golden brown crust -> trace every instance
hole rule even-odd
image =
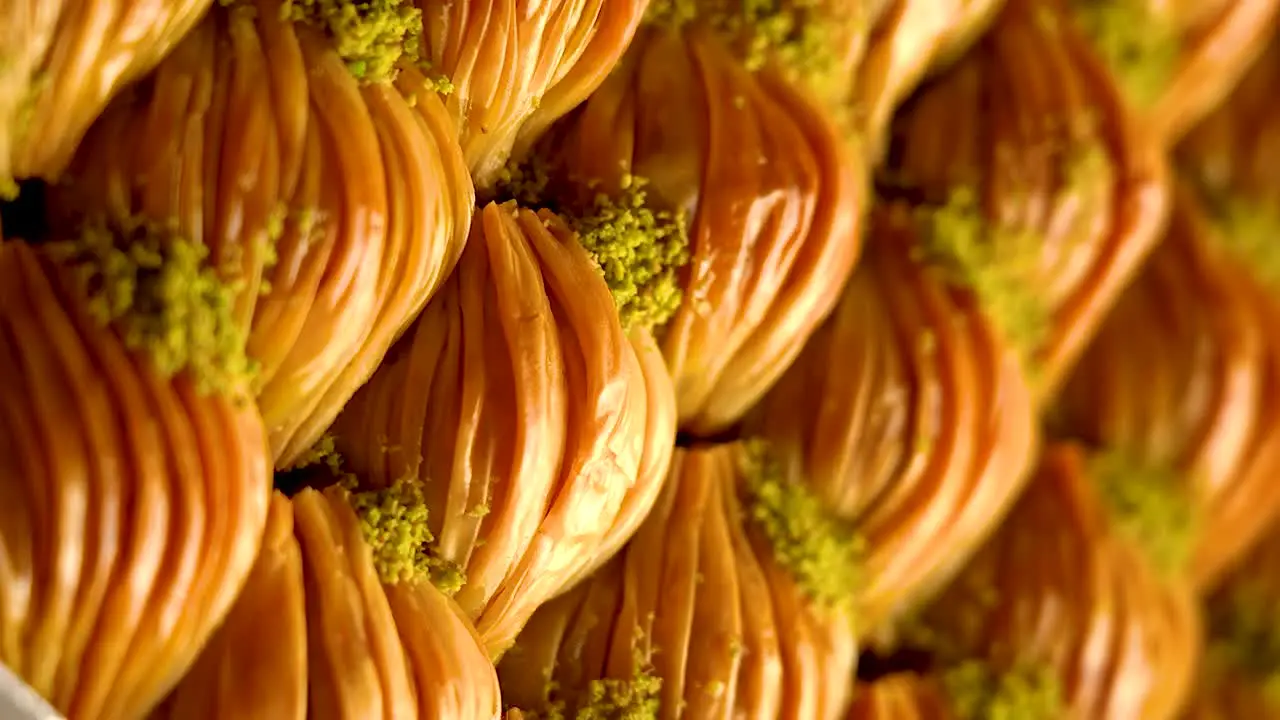
[[[39,177],[51,181],[59,179],[88,128],[115,93],[151,70],[209,8],[212,0],[178,0],[158,4],[136,0],[16,0],[6,5],[0,17],[0,47],[4,48],[4,62],[0,70],[0,158],[0,187],[16,178]]]
[[[1169,3],[1158,0],[1147,0],[1157,21],[1170,21],[1174,27],[1179,41],[1178,59],[1172,76],[1159,94],[1156,103],[1143,113],[1143,125],[1171,146],[1226,99],[1240,79],[1258,59],[1273,35],[1276,21],[1280,14],[1280,3],[1275,0],[1179,0]]]
[[[1048,446],[1037,474],[1001,529],[923,616],[943,653],[980,658],[1000,669],[1019,663],[1048,666],[1060,681],[1068,718],[1163,720],[1174,718],[1188,695],[1201,645],[1199,619],[1190,585],[1178,577],[1160,575],[1136,545],[1115,530],[1087,468],[1086,454],[1077,445]]]
[[[1064,387],[1057,420],[1063,432],[1103,447],[1119,450],[1149,466],[1173,469],[1199,510],[1200,525],[1191,574],[1198,586],[1210,587],[1223,569],[1261,533],[1280,509],[1272,482],[1280,456],[1280,348],[1270,337],[1280,307],[1251,274],[1243,259],[1230,256],[1194,193],[1183,183],[1166,236],[1149,263],[1118,303]]]
[[[631,176],[646,178],[651,205],[688,215],[692,260],[681,273],[683,303],[658,337],[676,386],[682,429],[709,435],[731,426],[757,400],[795,356],[807,336],[832,306],[859,253],[859,215],[863,197],[862,164],[855,148],[846,143],[820,103],[771,64],[756,72],[747,71],[714,30],[695,24],[678,30],[663,26],[643,27],[619,66],[577,114],[553,131],[548,144],[558,168],[551,190],[563,203],[586,202],[597,192],[616,193]]]
[[[674,439],[674,399],[669,380],[643,330],[627,337],[603,279],[566,224],[553,214],[491,204],[477,213],[471,238],[456,271],[372,379],[348,404],[333,429],[338,447],[358,477],[375,487],[387,487],[405,476],[422,481],[431,528],[441,557],[464,568],[468,581],[456,597],[495,654],[504,650],[536,607],[603,560],[629,537],[654,501],[667,468]]]
[[[186,676],[152,717],[197,720],[201,718],[277,718],[281,720],[303,720],[307,715],[307,674],[306,611],[301,550],[294,535],[294,511],[291,502],[277,492],[272,497],[261,550],[242,592],[216,634],[208,642]]]
[[[477,633],[455,604],[428,582],[382,584],[346,491],[335,487],[322,492],[307,488],[290,500],[275,494],[264,552],[229,618],[155,718],[191,720],[222,718],[403,718],[489,720],[498,717],[501,705],[496,675]]]
[[[490,189],[510,157],[521,158],[548,126],[588,97],[600,85],[626,49],[638,27],[648,3],[643,0],[555,0],[530,4],[509,0],[487,2],[419,2],[424,12],[425,41],[424,54],[433,72],[443,73],[452,87],[445,104],[460,129],[464,154],[481,194]]]
[[[0,429],[0,491],[6,499],[0,538],[0,659],[71,718],[136,717],[146,712],[175,684],[230,607],[250,571],[267,513],[270,474],[262,421],[241,387],[216,395],[201,395],[189,374],[164,378],[144,356],[130,353],[115,334],[92,319],[71,275],[20,241],[0,242]]]
[[[236,309],[250,331],[249,354],[261,364],[255,391],[270,432],[277,465],[285,469],[317,440],[353,392],[370,376],[389,346],[449,274],[465,242],[474,196],[450,118],[435,93],[422,93],[426,78],[407,65],[392,83],[358,83],[324,34],[308,25],[281,19],[279,0],[259,0],[213,10],[142,86],[116,100],[79,150],[72,182],[55,197],[55,223],[104,214],[116,220],[138,216],[174,223],[183,235],[210,248],[210,258],[230,280],[244,283]],[[406,96],[420,93],[412,107]]]
[[[948,66],[972,45],[975,38],[985,31],[1005,0],[880,0],[873,31],[867,41],[867,51],[857,70],[853,102],[857,119],[866,134],[872,157],[878,158],[894,112],[927,73]]]
[[[964,196],[985,223],[986,241],[996,246],[991,271],[1008,275],[1020,296],[983,300],[989,314],[1005,328],[1026,325],[1006,317],[1022,306],[1035,303],[1042,318],[1030,342],[1039,398],[1050,398],[1109,307],[1154,243],[1167,211],[1166,166],[1159,145],[1129,111],[1103,67],[1090,53],[1083,38],[1049,2],[1010,0],[996,18],[992,28],[964,58],[924,88],[895,119],[893,152],[882,178],[886,186],[929,207],[944,207]],[[996,261],[1008,265],[1007,271],[995,268]]]
[[[945,579],[995,527],[1019,491],[1038,442],[1033,403],[1018,352],[999,337],[968,294],[947,287],[937,272],[909,257],[915,231],[914,219],[904,206],[892,205],[874,210],[868,252],[831,318],[819,329],[793,365],[747,421],[747,431],[767,439],[785,465],[798,468],[808,484],[836,514],[854,523],[867,543],[866,574],[860,617],[867,631],[909,606]]]
[[[856,653],[850,617],[841,612],[819,610],[812,606],[787,571],[778,565],[767,542],[746,519],[736,486],[740,481],[737,444],[677,452],[671,475],[652,513],[622,553],[578,587],[540,608],[498,667],[508,704],[539,712],[544,707],[550,682],[556,689],[552,696],[575,706],[592,681],[650,675],[662,680],[657,718],[731,716],[749,718],[837,718],[846,710]]]

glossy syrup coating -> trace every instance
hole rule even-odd
[[[1020,352],[986,316],[973,292],[950,285],[946,275],[912,252],[920,236],[918,219],[908,206],[891,202],[872,211],[867,253],[845,290],[833,315],[815,333],[791,367],[744,423],[744,433],[768,440],[780,462],[804,482],[829,510],[853,525],[866,542],[865,577],[860,589],[862,629],[868,632],[914,605],[942,585],[999,523],[1021,489],[1038,444],[1034,401]]]
[[[1177,717],[1191,691],[1202,646],[1202,629],[1194,592],[1185,575],[1186,566],[1161,567],[1149,551],[1159,547],[1151,530],[1178,533],[1169,521],[1184,517],[1146,495],[1113,492],[1107,485],[1135,479],[1110,475],[1108,459],[1073,443],[1048,445],[1030,485],[998,532],[928,609],[902,628],[901,640],[930,650],[946,666],[976,660],[1000,674],[1010,672],[1049,673],[1056,681],[1063,710],[1057,717],[1084,720],[1170,720]]]
[[[491,190],[510,158],[522,158],[547,127],[587,98],[605,79],[631,42],[648,4],[645,0],[576,0],[456,2],[451,0],[417,0],[424,28],[422,54],[429,71],[448,91],[443,100],[459,129],[464,155],[483,197]]]
[[[538,213],[508,203],[479,209],[460,265],[364,388],[355,395],[331,430],[349,470],[373,487],[388,488],[407,481],[420,485],[436,556],[456,567],[460,576],[449,587],[495,657],[510,644],[532,611],[604,561],[628,539],[651,508],[665,476],[675,440],[674,396],[669,377],[647,329],[623,330],[616,304],[597,265],[564,220],[545,210]]]
[[[213,0],[179,0],[158,3],[141,0],[16,0],[6,3],[0,13],[0,48],[4,48],[0,72],[0,197],[8,199],[18,191],[14,180],[33,177],[54,181],[61,177],[86,131],[114,95],[148,73],[169,52],[209,9]]]
[[[376,559],[387,538],[370,532],[368,504],[337,485],[323,491],[307,488],[289,500],[277,492],[273,497],[263,548],[246,586],[227,619],[187,675],[152,718],[190,719],[241,718],[383,718],[387,720],[490,720],[502,709],[496,675],[476,631],[455,604],[427,579],[387,575]]]
[[[1073,23],[1087,36],[1094,52],[1123,91],[1125,100],[1141,117],[1144,128],[1170,146],[1224,100],[1245,71],[1254,63],[1271,37],[1280,5],[1274,0],[1046,0],[1068,10]]]
[[[85,250],[102,244],[81,240],[36,249],[20,240],[0,241],[0,435],[0,489],[5,499],[0,528],[0,660],[68,718],[141,717],[177,682],[224,617],[249,574],[260,544],[270,489],[270,462],[262,420],[252,403],[244,376],[244,335],[220,336],[216,329],[231,327],[223,293],[209,271],[189,254],[156,252],[140,240],[127,245],[134,254],[101,255]]]
[[[644,179],[647,208],[683,218],[688,232],[688,261],[679,269],[679,304],[670,318],[655,330],[675,384],[682,430],[708,436],[732,426],[788,365],[809,333],[831,308],[858,255],[865,165],[852,132],[839,126],[833,108],[848,80],[841,70],[860,5],[854,2],[828,14],[819,3],[782,4],[743,14],[724,9],[738,4],[688,2],[659,5],[613,73],[579,110],[553,128],[534,156],[548,167],[540,198],[571,214],[579,214],[599,197],[619,198],[637,177]],[[791,32],[774,33],[775,21]]]
[[[353,392],[368,379],[389,347],[450,273],[465,242],[473,205],[473,191],[450,118],[428,78],[414,63],[422,19],[408,3],[385,0],[365,15],[343,15],[343,3],[326,0],[285,5],[276,0],[223,4],[211,11],[147,80],[116,100],[79,149],[71,180],[53,192],[52,223],[73,227],[84,218],[141,218],[178,227],[189,239],[204,246],[226,281],[237,285],[236,316],[249,332],[249,355],[259,366],[253,390],[269,431],[277,467],[287,468],[320,437]]]
[[[1217,224],[1188,184],[1182,182],[1167,233],[1145,269],[1122,296],[1064,388],[1054,420],[1059,432],[1128,456],[1133,465],[1163,474],[1171,492],[1182,494],[1197,512],[1191,578],[1200,588],[1211,588],[1222,571],[1254,542],[1280,510],[1273,479],[1280,464],[1280,348],[1273,336],[1280,314],[1276,294],[1261,282],[1249,257],[1233,251],[1226,227]]]
[[[850,534],[795,480],[769,469],[768,450],[756,443],[739,443],[678,451],[668,480],[651,516],[621,553],[576,588],[540,608],[498,667],[506,703],[536,716],[637,718],[717,717],[838,719],[847,710],[856,655],[852,614],[853,582],[831,580],[856,577],[857,546]],[[628,698],[630,715],[591,714],[610,693]]]
[[[1113,82],[1088,51],[1085,41],[1049,3],[1013,0],[1005,5],[988,33],[960,61],[923,88],[895,119],[890,157],[878,180],[884,192],[915,204],[928,226],[920,251],[947,270],[955,281],[974,290],[981,307],[1006,337],[1021,346],[1041,402],[1052,397],[1066,373],[1156,240],[1168,209],[1167,168],[1159,146],[1129,112]]]

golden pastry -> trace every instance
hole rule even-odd
[[[1034,0],[1009,0],[989,33],[960,62],[927,86],[895,117],[893,144],[881,181],[887,193],[917,203],[926,232],[919,251],[947,269],[955,281],[973,288],[984,311],[1029,359],[1040,398],[1050,396],[1156,238],[1166,211],[1165,164],[1156,144],[1130,118],[1109,80],[1091,66],[1087,50],[1045,3]]]
[[[1165,236],[1147,266],[1116,305],[1064,388],[1055,421],[1059,432],[1125,454],[1132,461],[1161,474],[1196,507],[1199,522],[1190,574],[1199,587],[1209,587],[1225,567],[1249,546],[1280,511],[1280,495],[1275,492],[1274,479],[1280,468],[1280,346],[1273,329],[1280,326],[1280,303],[1257,281],[1248,258],[1230,252],[1231,242],[1203,210],[1195,195],[1184,185],[1179,188],[1172,218]]]
[[[644,718],[713,717],[839,719],[847,708],[856,656],[851,602],[856,585],[856,547],[842,528],[824,513],[819,503],[772,461],[761,443],[739,443],[679,451],[655,510],[624,550],[585,582],[539,609],[498,668],[506,703],[538,717],[555,712],[581,720],[606,717]]]
[[[947,668],[921,673],[904,671],[896,672],[856,686],[853,706],[845,720],[1058,720],[1063,712],[1060,688],[1057,679],[1042,669],[1020,668],[997,674],[989,666],[977,661],[969,661]]]
[[[868,545],[860,615],[868,631],[928,593],[972,553],[999,522],[1021,488],[1038,440],[1035,410],[1018,352],[987,319],[971,293],[948,286],[945,275],[912,256],[918,226],[909,207],[890,203],[873,211],[866,254],[830,319],[816,332],[796,361],[746,421],[744,431],[767,439],[782,463],[797,470],[830,511],[856,526]]]
[[[1280,80],[1280,35],[1273,35],[1263,55],[1250,68],[1228,99],[1191,131],[1177,149],[1178,165],[1216,229],[1216,235],[1229,253],[1244,262],[1272,296],[1280,298],[1280,253],[1275,252],[1275,236],[1280,233],[1280,167],[1274,160],[1280,150],[1280,103],[1273,91]]]
[[[465,241],[473,203],[473,192],[452,123],[431,82],[412,62],[422,18],[406,0],[374,2],[363,15],[344,12],[354,6],[333,0],[248,0],[217,7],[145,82],[116,100],[86,139],[73,168],[73,182],[56,192],[54,221],[76,216],[145,217],[176,226],[204,247],[227,281],[239,284],[235,315],[249,330],[249,354],[261,366],[253,384],[278,467],[287,467],[318,439],[353,392],[368,379],[392,342],[449,274]]]
[[[519,159],[549,125],[579,104],[602,83],[629,45],[648,4],[648,0],[547,0],[532,3],[519,0],[491,0],[484,2],[458,2],[454,0],[418,0],[425,28],[423,55],[448,91],[445,104],[459,126],[465,158],[482,193],[491,189],[513,153]]]
[[[355,474],[373,487],[388,487],[403,479],[421,484],[434,541],[432,551],[455,570],[443,582],[478,629],[489,651],[498,655],[508,646],[535,608],[612,555],[636,529],[653,504],[670,461],[675,434],[674,394],[660,355],[645,329],[623,330],[615,303],[594,260],[563,220],[552,214],[491,203],[478,213],[459,267],[366,386],[353,398],[333,427],[337,449]],[[626,224],[611,222],[606,227],[626,233]]]
[[[15,178],[38,177],[55,181],[63,173],[85,132],[114,94],[152,69],[181,39],[208,9],[213,0],[8,0],[0,9],[0,48],[4,48],[0,69],[0,198],[16,194]]]
[[[1051,717],[1075,720],[1170,720],[1178,716],[1192,684],[1201,644],[1201,632],[1194,594],[1182,574],[1191,549],[1184,539],[1191,509],[1164,491],[1159,479],[1133,471],[1118,456],[1090,454],[1077,445],[1059,444],[1046,448],[1039,470],[1002,527],[958,577],[916,621],[906,624],[901,637],[933,652],[943,666],[977,660],[996,678],[1000,672],[1016,672],[1032,678],[1047,673],[1055,678],[1064,711]]]
[[[831,110],[849,91],[848,56],[855,51],[862,4],[782,3],[768,6],[711,1],[655,3],[622,62],[580,109],[550,131],[527,167],[507,179],[507,191],[527,201],[547,202],[568,215],[587,213],[603,198],[620,205],[637,178],[645,183],[646,209],[685,216],[688,224],[688,256],[655,258],[654,262],[677,270],[677,294],[648,301],[655,308],[646,321],[655,327],[676,387],[681,429],[702,435],[716,433],[735,423],[788,365],[810,333],[831,308],[859,253],[859,219],[864,197],[865,165],[850,131],[840,129]],[[617,253],[648,253],[643,246],[615,249]]]
[[[231,292],[202,261],[201,247],[154,227],[135,225],[128,228],[85,227],[78,239],[35,248],[16,240],[0,242],[0,487],[4,498],[0,542],[0,660],[66,716],[79,720],[141,717],[177,682],[229,609],[251,569],[266,517],[271,478],[265,431],[248,393],[244,339],[230,315]]]
[[[432,584],[414,560],[409,542],[422,527],[412,516],[412,503],[399,496],[402,488],[353,494],[335,485],[321,492],[307,487],[290,500],[277,493],[273,499],[262,552],[245,589],[225,623],[154,719],[190,720],[232,718],[282,720],[316,718],[494,720],[502,705],[496,675],[475,631],[456,605]]]
[[[1122,87],[1127,102],[1140,114],[1145,130],[1171,144],[1222,101],[1249,66],[1255,61],[1273,32],[1280,8],[1277,0],[1037,0],[1046,3],[1065,3],[1079,31],[1088,39],[1102,65]]]
[[[927,72],[947,67],[971,47],[972,43],[985,31],[1005,0],[869,0],[872,32],[867,39],[866,53],[859,65],[854,87],[853,107],[855,116],[873,149],[872,156],[878,159],[886,132],[898,104],[908,96]]]

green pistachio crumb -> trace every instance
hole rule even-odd
[[[290,0],[282,7],[282,15],[295,22],[303,22],[326,29],[334,42],[336,51],[343,58],[352,74],[359,80],[371,83],[387,82],[394,78],[396,64],[402,57],[411,62],[417,61],[421,53],[422,13],[409,0]]]
[[[343,460],[336,448],[336,441],[333,435],[326,432],[307,450],[296,459],[290,469],[301,469],[316,466],[324,466],[330,469],[336,477],[341,475]]]
[[[467,516],[472,518],[479,519],[486,517],[491,511],[490,506],[486,503],[480,503],[475,506],[466,512]]]
[[[1142,548],[1158,571],[1172,577],[1187,567],[1193,549],[1197,522],[1193,504],[1185,489],[1186,485],[1176,472],[1153,464],[1140,462],[1123,452],[1113,450],[1098,454],[1090,461],[1090,474],[1100,490],[1103,500],[1122,533]]]
[[[444,75],[440,75],[429,79],[428,84],[429,89],[441,95],[448,95],[452,93],[456,90],[456,86],[452,83],[451,79]]]
[[[670,320],[682,302],[678,273],[691,259],[686,219],[683,213],[651,207],[648,201],[647,179],[627,174],[622,177],[616,194],[596,193],[590,202],[558,202],[564,200],[550,191],[554,165],[543,155],[535,153],[520,161],[509,162],[498,175],[495,190],[496,197],[514,200],[523,207],[548,207],[558,212],[577,233],[580,244],[591,256],[605,280],[618,308],[620,321],[625,329],[635,327],[658,328]],[[595,187],[598,181],[582,183],[587,188]]]
[[[70,267],[88,301],[88,311],[98,323],[114,325],[128,350],[146,353],[160,373],[168,378],[184,371],[190,373],[201,393],[225,393],[245,386],[256,370],[256,364],[246,356],[247,331],[234,320],[234,302],[242,283],[226,283],[208,263],[208,247],[185,239],[170,227],[131,220],[119,233],[103,224],[86,224],[79,239],[47,245],[50,256]]]
[[[1062,715],[1063,699],[1059,680],[1049,668],[1041,666],[1020,666],[1003,673],[994,671],[988,664],[974,659],[957,664],[943,673],[942,682],[957,720],[1054,720]]]
[[[575,714],[575,720],[655,720],[658,716],[661,679],[646,673],[642,673],[629,680],[607,679],[594,680],[589,683],[585,698]]]
[[[1098,53],[1116,75],[1124,93],[1139,109],[1152,107],[1168,85],[1176,69],[1180,51],[1180,41],[1172,24],[1152,15],[1142,0],[1074,0],[1074,15],[1080,28],[1091,40]]]
[[[1214,598],[1208,607],[1209,634],[1208,657],[1218,662],[1224,662],[1262,686],[1264,695],[1271,705],[1280,708],[1280,616],[1277,612],[1276,598],[1266,590],[1263,582],[1246,579],[1229,586],[1229,591]]]
[[[1280,209],[1236,195],[1223,194],[1219,197],[1211,198],[1208,202],[1219,237],[1227,252],[1242,262],[1246,263],[1256,278],[1272,289],[1280,289]]]
[[[551,176],[551,165],[543,155],[535,153],[521,161],[510,159],[497,175],[495,186],[495,194],[498,198],[515,200],[522,207],[539,207],[546,204],[548,188]]]
[[[397,480],[389,488],[352,492],[352,507],[360,518],[362,532],[372,551],[375,566],[382,581],[388,584],[428,580],[447,595],[454,595],[466,582],[462,567],[434,554],[435,539],[428,526],[428,513],[420,481],[409,477]]]
[[[682,213],[651,209],[646,203],[645,178],[627,176],[623,181],[621,193],[615,197],[598,193],[589,212],[570,218],[580,242],[597,263],[615,300],[623,326],[657,327],[666,323],[679,307],[682,297],[677,273],[690,259],[688,233]]]
[[[527,720],[644,720],[655,720],[659,715],[662,680],[647,670],[636,673],[632,679],[603,678],[590,681],[571,711],[568,704],[560,695],[558,684],[553,681],[547,683],[542,709],[536,712],[522,711]]]
[[[741,469],[745,483],[748,519],[761,530],[773,549],[776,560],[792,574],[801,590],[821,607],[850,609],[860,584],[860,561],[863,550],[862,539],[826,510],[820,499],[805,486],[788,480],[765,442],[758,440],[744,442]]]
[[[860,3],[834,4],[817,0],[654,0],[648,9],[646,22],[677,27],[697,21],[703,22],[735,41],[744,66],[752,72],[761,69],[772,59],[793,79],[806,83],[823,99],[836,101],[847,88],[842,88],[837,46],[842,30],[857,32],[865,30],[866,20]]]
[[[953,190],[946,205],[920,208],[918,215],[922,229],[919,251],[922,260],[940,266],[949,282],[972,291],[987,314],[1010,342],[1029,357],[1042,343],[1050,326],[1051,310],[1039,294],[1037,281],[1040,259],[1040,245],[1038,237],[1030,231],[1001,227],[985,217],[975,192],[966,186]]]

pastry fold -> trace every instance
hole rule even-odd
[[[437,554],[465,575],[455,597],[495,656],[509,645],[534,609],[603,562],[626,542],[652,507],[668,468],[675,437],[674,394],[660,355],[646,329],[623,330],[615,303],[595,262],[563,220],[548,211],[535,212],[512,205],[491,204],[477,212],[470,239],[458,267],[368,383],[355,395],[332,428],[337,448],[352,472],[373,487],[388,487],[405,478],[421,484]]]
[[[266,518],[271,478],[265,431],[241,375],[214,376],[236,352],[243,360],[244,338],[225,355],[206,353],[212,330],[233,327],[219,312],[219,291],[194,261],[135,244],[132,251],[149,259],[140,267],[123,255],[95,255],[93,242],[35,248],[17,240],[0,241],[0,494],[0,660],[68,718],[140,718],[170,690],[220,623],[249,574]]]
[[[915,204],[927,229],[920,252],[947,270],[956,282],[971,287],[994,322],[1023,349],[1035,374],[1037,397],[1050,398],[1112,303],[1155,242],[1168,209],[1167,168],[1158,143],[1126,107],[1110,78],[1091,56],[1085,42],[1050,1],[1009,0],[997,16],[990,31],[953,66],[922,88],[895,118],[888,162],[878,178],[883,193]]]
[[[1047,447],[1035,477],[999,531],[940,597],[902,635],[932,649],[943,664],[972,658],[1001,671],[1024,668],[1050,673],[1057,682],[1063,709],[1059,717],[1083,720],[1170,720],[1178,716],[1193,684],[1202,642],[1200,620],[1193,590],[1178,568],[1156,563],[1161,557],[1151,552],[1164,540],[1138,511],[1153,509],[1148,496],[1117,491],[1100,458],[1073,444],[1057,444]]]
[[[376,3],[386,13],[342,24],[335,3],[249,0],[215,8],[150,77],[114,101],[80,148],[70,181],[53,198],[55,225],[70,217],[144,218],[175,225],[189,238],[204,245],[228,282],[238,282],[237,316],[249,331],[249,354],[260,365],[253,389],[268,428],[277,467],[287,468],[317,440],[355,390],[368,379],[391,344],[451,272],[464,245],[473,208],[473,191],[451,119],[428,79],[407,56],[422,22],[407,0]]]
[[[759,476],[757,446],[738,443],[677,451],[671,474],[650,517],[620,554],[577,587],[540,608],[498,667],[506,703],[535,714],[557,709],[568,717],[745,718],[833,719],[841,717],[847,708],[857,652],[849,606],[839,592],[857,589],[841,586],[834,575],[847,572],[848,549],[803,511],[784,515],[776,511],[803,505],[783,479]],[[588,714],[603,706],[633,714]]]
[[[444,103],[458,126],[465,158],[481,194],[491,190],[511,156],[522,158],[535,140],[555,121],[586,99],[605,79],[629,45],[644,14],[649,0],[547,0],[532,3],[521,0],[494,0],[483,2],[456,2],[452,0],[418,0],[425,30],[423,56],[430,64],[429,72],[442,74],[442,81],[449,89]]]
[[[0,68],[0,197],[16,192],[15,179],[36,177],[52,181],[60,178],[87,129],[116,93],[151,70],[209,10],[213,0],[10,0],[0,11],[0,48],[4,48],[4,61]]]
[[[289,500],[278,492],[273,497],[262,549],[246,587],[226,620],[186,676],[152,718],[174,720],[348,718],[352,720],[498,720],[502,702],[495,672],[476,632],[459,608],[429,581],[390,582],[380,574],[348,490],[334,486],[322,491],[306,488]]]
[[[1230,239],[1187,184],[1181,183],[1167,233],[1142,272],[1117,303],[1066,384],[1054,420],[1058,432],[1126,455],[1131,461],[1163,472],[1173,491],[1184,493],[1197,508],[1198,525],[1190,574],[1197,587],[1206,588],[1263,532],[1280,510],[1274,479],[1280,468],[1280,343],[1274,333],[1280,325],[1280,296],[1260,282],[1248,257],[1232,252]]]
[[[644,182],[646,208],[683,217],[688,229],[688,261],[679,267],[677,303],[653,323],[676,387],[681,429],[704,437],[732,426],[778,377],[834,303],[857,258],[867,165],[853,131],[839,126],[829,92],[851,82],[842,67],[853,43],[844,34],[862,3],[843,3],[829,21],[821,3],[804,3],[806,10],[779,3],[776,27],[794,28],[785,43],[759,30],[762,19],[743,18],[724,8],[736,3],[673,3],[640,29],[622,61],[580,109],[552,128],[533,155],[546,169],[540,197],[568,214],[580,213],[601,198],[621,197],[637,178]],[[678,8],[695,6],[688,18]]]
[[[865,56],[861,58],[855,75],[851,102],[856,119],[866,135],[874,158],[878,159],[894,112],[925,77],[949,66],[972,46],[973,42],[986,30],[1006,0],[863,0],[869,7],[872,30],[866,40]]]
[[[986,318],[972,293],[949,286],[945,276],[913,255],[919,228],[911,208],[888,202],[871,213],[866,255],[845,290],[833,315],[819,328],[789,370],[745,421],[745,432],[766,439],[781,463],[797,472],[831,511],[856,526],[866,545],[860,617],[868,631],[922,599],[959,567],[996,526],[1020,491],[1036,450],[1038,435],[1034,402],[1018,351]]]
[[[1097,58],[1121,87],[1127,103],[1139,114],[1144,129],[1170,146],[1222,102],[1242,76],[1257,59],[1272,36],[1280,9],[1280,2],[1270,0],[1038,0],[1065,5],[1076,25],[1089,41]]]

